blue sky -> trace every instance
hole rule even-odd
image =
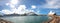
[[[47,14],[51,11],[53,11],[57,13],[58,14],[60,14],[60,3],[59,2],[60,0],[0,0],[0,14],[3,14],[1,13],[6,14],[13,14],[14,13],[21,14],[29,12],[33,12],[41,14]]]

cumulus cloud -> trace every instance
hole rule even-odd
[[[5,3],[6,6],[7,4],[7,6],[11,4],[9,3]]]
[[[26,6],[24,5],[20,5],[16,11],[15,12],[15,13],[19,14],[23,14],[27,11],[24,10],[26,10]]]
[[[26,6],[24,5],[20,5],[18,8],[18,10],[25,10],[26,8]]]
[[[3,11],[0,11],[2,13],[7,14],[11,14],[14,13],[9,10],[2,10]]]
[[[20,1],[16,0],[11,0],[10,3],[14,5],[18,3]]]
[[[25,10],[26,6],[24,5],[20,5],[20,6],[16,8],[15,4],[16,5],[17,5],[19,1],[17,0],[12,0],[9,2],[5,4],[8,6],[10,6],[10,10],[4,10],[0,11],[1,12],[5,14],[11,14],[16,13],[17,14],[21,14],[25,13]],[[18,8],[18,9],[17,10],[17,8]]]
[[[24,5],[19,5],[18,9],[17,7],[16,9],[14,5],[12,5],[11,10],[2,10],[1,12],[5,14],[11,14],[15,13],[18,14],[22,14],[30,12],[34,12],[34,10],[30,10],[26,9],[26,6]]]
[[[59,3],[60,0],[46,0],[47,3],[44,5],[42,6],[45,8],[60,8],[60,1]]]
[[[4,10],[0,11],[1,12],[5,14],[11,14],[15,13],[18,14],[22,14],[30,12],[34,12],[34,10],[30,10],[26,9],[26,6],[24,5],[19,5],[19,7],[18,8],[12,7],[11,6],[11,10]]]
[[[31,10],[26,9],[26,6],[24,5],[19,5],[16,9],[16,5],[17,5],[19,1],[17,0],[12,0],[9,2],[5,4],[10,7],[10,10],[6,10],[5,8],[5,10],[1,10],[0,12],[4,14],[11,14],[15,13],[18,14],[22,14],[30,12],[34,12],[36,11],[29,9]],[[37,7],[34,5],[31,6],[33,10],[34,9]]]
[[[33,10],[34,9],[37,7],[34,5],[31,6]]]
[[[24,5],[20,5],[17,9],[5,10],[0,11],[2,13],[7,14],[11,14],[15,13],[18,14],[22,14],[30,12],[34,12],[34,10],[30,10],[26,9],[26,6]]]

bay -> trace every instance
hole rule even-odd
[[[48,17],[46,16],[14,16],[10,17],[1,17],[1,19],[7,20],[12,22],[15,23],[42,23],[48,20]]]

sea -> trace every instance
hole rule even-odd
[[[48,16],[11,16],[9,17],[0,17],[2,19],[10,21],[14,23],[41,23],[49,21],[48,20]]]

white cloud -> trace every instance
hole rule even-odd
[[[17,10],[19,14],[22,14],[30,12],[34,12],[34,10],[30,10],[26,9],[26,6],[24,5],[20,5]]]
[[[1,12],[0,10],[1,13],[8,14],[12,14],[14,13],[8,10],[2,10]]]
[[[15,8],[11,8],[11,10],[4,10],[0,11],[1,12],[5,14],[11,14],[15,13],[18,14],[22,14],[30,12],[34,12],[34,10],[30,10],[26,9],[26,6],[24,5],[20,5],[17,9]]]
[[[15,5],[16,4],[18,3],[18,0],[11,0],[10,3]]]
[[[20,5],[16,11],[15,13],[20,14],[24,14],[26,9],[26,6],[24,5]]]
[[[30,10],[29,12],[34,12],[34,10]]]
[[[18,10],[25,10],[26,8],[26,6],[24,5],[20,5],[18,8]]]
[[[7,7],[9,4],[10,3],[6,3]]]
[[[60,8],[60,1],[59,3],[60,0],[46,0],[47,3],[44,5],[42,6],[45,8],[53,8],[51,9],[55,8],[54,9]]]
[[[33,10],[34,9],[37,7],[34,5],[31,6]]]
[[[9,2],[5,4],[8,5],[12,8],[10,9],[16,9],[15,6],[16,5],[17,5],[19,1],[17,0],[12,0]]]
[[[26,9],[26,6],[24,5],[18,5],[20,6],[16,8],[15,4],[16,6],[18,4],[18,0],[12,0],[9,2],[5,4],[8,6],[10,6],[10,10],[4,10],[0,11],[1,12],[5,14],[13,14],[14,13],[19,14],[23,14],[29,12],[34,12],[34,10],[31,10]],[[34,5],[30,6],[33,8],[31,9],[35,9],[37,7]]]

